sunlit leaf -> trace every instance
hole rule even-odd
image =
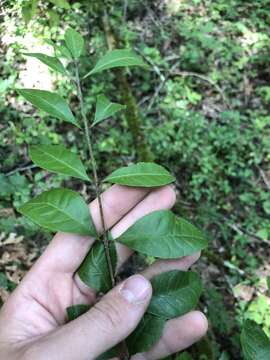
[[[43,63],[50,67],[52,69],[60,73],[64,74],[66,73],[65,69],[63,65],[58,58],[46,55],[47,54],[37,53],[24,53],[24,55],[31,57],[37,58],[39,60]]]
[[[80,127],[73,115],[68,105],[64,99],[56,93],[49,92],[49,91],[34,89],[19,89],[18,92],[21,95],[28,101],[38,108],[46,112],[50,115],[57,118],[71,123],[79,127]]]
[[[143,187],[149,187],[162,186],[173,182],[175,179],[165,168],[157,164],[153,163],[148,163],[143,162],[136,164],[127,166],[116,170],[111,174],[103,180],[112,183],[130,186]]]
[[[18,209],[18,211],[39,225],[53,231],[60,231],[79,234],[82,235],[89,235],[96,236],[96,231],[91,218],[89,210],[87,205],[79,194],[69,189],[60,188],[47,191],[32,199]]]
[[[176,217],[171,211],[165,210],[160,210],[151,213],[140,219],[128,229],[119,237],[115,240],[135,250],[147,255],[166,259],[173,258],[177,258],[193,254],[207,247],[207,241],[201,231],[184,219]]]
[[[130,354],[132,355],[149,350],[159,339],[161,337],[162,333],[165,323],[165,319],[151,315],[151,314],[146,313],[143,317],[138,326],[132,334],[126,340]]]
[[[65,32],[64,39],[65,37],[65,42],[68,49],[74,58],[76,59],[80,57],[82,53],[84,46],[84,40],[83,38],[78,32],[71,28],[70,28]]]
[[[97,98],[96,110],[93,125],[95,125],[105,119],[112,116],[113,115],[119,111],[126,108],[126,107],[127,106],[116,103],[110,102],[107,97],[103,95],[99,95]]]
[[[107,52],[100,60],[99,60],[95,66],[88,74],[84,76],[84,78],[95,73],[96,73],[109,69],[118,67],[122,67],[141,66],[145,67],[147,66],[144,62],[141,57],[132,51],[127,49],[118,49]]]
[[[153,295],[149,306],[147,310],[150,314],[170,319],[180,316],[190,311],[195,308],[197,304],[202,291],[202,285],[199,276],[195,273],[190,271],[186,272],[174,270],[172,271],[166,272],[156,276],[151,280],[153,291]]]
[[[102,242],[96,242],[93,246],[84,260],[78,271],[78,274],[81,280],[90,287],[100,292],[107,292],[111,287],[111,280],[108,268],[108,266],[105,254],[104,246]],[[117,262],[117,255],[114,241],[110,241],[109,244],[110,255],[113,267],[113,271],[115,271]]]
[[[56,11],[52,10],[48,10],[48,13],[47,11],[49,18],[49,23],[51,27],[55,27],[59,25],[60,21],[60,17]]]
[[[70,6],[68,1],[66,0],[49,0],[50,2],[60,8],[66,9],[70,9]]]
[[[71,176],[82,179],[88,181],[90,180],[86,173],[85,169],[80,159],[77,155],[63,147],[62,145],[36,145],[30,147],[30,156],[33,162],[40,167],[47,170],[58,173]]]
[[[38,0],[25,0],[22,4],[22,15],[24,20],[27,25],[31,19],[36,15],[37,11]]]
[[[244,356],[246,360],[270,360],[270,340],[261,328],[261,327],[254,322],[249,320],[244,323],[240,339]]]
[[[72,60],[72,55],[68,49],[65,45],[62,44],[58,46],[57,45],[55,46],[54,47],[57,52],[59,57],[61,57],[65,58],[69,60]]]
[[[68,321],[70,321],[74,320],[86,312],[90,309],[90,305],[84,304],[79,304],[71,306],[66,309]]]

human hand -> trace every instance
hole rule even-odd
[[[134,275],[115,287],[98,302],[94,291],[86,286],[75,273],[94,242],[94,238],[64,233],[57,233],[43,254],[3,306],[0,313],[0,358],[7,360],[87,360],[94,359],[127,337],[135,328],[146,310],[151,297],[151,286],[149,279],[157,274],[175,269],[186,270],[198,259],[199,254],[175,260],[157,260],[139,275]],[[152,190],[126,187],[115,185],[101,195],[107,227],[111,229],[112,237],[117,237],[141,217],[153,211],[173,207],[175,196],[172,187],[168,186]],[[171,354],[186,348],[203,336],[207,329],[207,320],[201,312],[193,311],[185,315],[167,322],[161,339],[149,351],[132,356],[131,360],[148,360],[161,359]],[[80,303],[87,303],[94,306],[82,316],[66,324],[66,307]],[[97,199],[90,204],[90,210],[98,232],[102,229]],[[121,244],[117,244],[118,258],[118,269],[130,256],[132,251]]]

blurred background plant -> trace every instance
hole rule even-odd
[[[270,230],[270,117],[269,113],[270,95],[270,43],[269,39],[270,1],[211,0],[159,0],[155,1],[145,0],[70,1],[66,0],[2,0],[0,7],[1,24],[0,71],[0,159],[0,300],[4,301],[47,244],[52,234],[40,230],[16,212],[15,208],[43,190],[64,184],[79,191],[89,200],[93,195],[93,189],[80,187],[79,182],[57,175],[52,175],[33,166],[28,157],[27,146],[38,142],[57,144],[65,141],[82,153],[84,142],[69,124],[57,121],[44,113],[36,112],[17,95],[15,89],[19,87],[54,89],[69,97],[74,107],[78,106],[73,86],[61,76],[51,72],[37,60],[23,56],[24,52],[42,52],[53,54],[56,39],[62,38],[66,28],[70,26],[81,32],[86,39],[87,53],[83,58],[85,73],[92,68],[97,58],[113,47],[134,48],[150,66],[148,72],[137,68],[131,73],[108,73],[85,79],[83,86],[88,114],[92,115],[97,94],[104,91],[112,102],[128,102],[134,110],[110,120],[110,126],[101,124],[95,131],[99,140],[95,145],[96,158],[102,175],[107,175],[118,166],[122,166],[139,159],[151,159],[170,168],[177,177],[178,201],[174,210],[197,223],[209,234],[210,246],[197,266],[203,277],[206,290],[200,305],[210,319],[209,336],[188,351],[194,359],[241,359],[239,335],[243,320],[250,319],[260,324],[269,336],[270,310],[266,279],[270,274],[269,254]],[[60,133],[68,134],[64,140]]]

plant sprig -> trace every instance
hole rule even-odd
[[[37,224],[53,231],[63,231],[96,237],[102,241],[96,241],[78,270],[78,275],[85,284],[101,293],[109,291],[116,283],[115,275],[117,261],[116,242],[121,243],[136,251],[149,256],[166,259],[177,258],[192,254],[203,249],[208,245],[202,232],[185,220],[177,217],[169,210],[156,211],[140,219],[116,239],[109,238],[103,208],[98,171],[93,149],[92,133],[95,126],[124,109],[126,105],[111,102],[103,93],[97,97],[96,111],[93,120],[89,122],[84,103],[80,74],[80,57],[84,49],[84,38],[73,29],[68,29],[65,34],[65,45],[61,46],[62,52],[72,63],[74,74],[70,74],[58,57],[37,53],[26,54],[37,58],[52,69],[74,80],[79,101],[82,124],[77,120],[66,101],[56,93],[34,89],[18,89],[19,94],[35,106],[55,118],[68,122],[83,131],[89,154],[93,176],[89,176],[80,158],[62,145],[37,145],[30,147],[30,157],[36,165],[46,170],[78,178],[88,183],[93,182],[98,203],[102,228],[101,235],[98,234],[86,204],[79,194],[67,189],[53,189],[45,192],[21,206],[18,210]],[[119,359],[129,359],[135,352],[148,350],[159,338],[167,320],[186,313],[195,307],[199,299],[202,289],[199,276],[192,272],[171,271],[152,278],[153,295],[148,310],[137,328],[118,349]],[[117,169],[102,181],[120,185],[152,188],[167,185],[175,180],[168,170],[157,164],[144,162]],[[115,68],[131,66],[145,67],[143,60],[130,49],[118,49],[106,53],[85,77]],[[70,321],[89,309],[87,304],[78,304],[67,309],[68,317]],[[114,349],[103,355],[102,359],[110,358],[117,349]]]

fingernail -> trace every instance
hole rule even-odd
[[[137,303],[141,303],[145,301],[148,297],[150,292],[150,286],[149,281],[144,278],[143,276],[139,275],[135,275],[126,280],[120,289],[120,293],[128,302],[132,304]]]

